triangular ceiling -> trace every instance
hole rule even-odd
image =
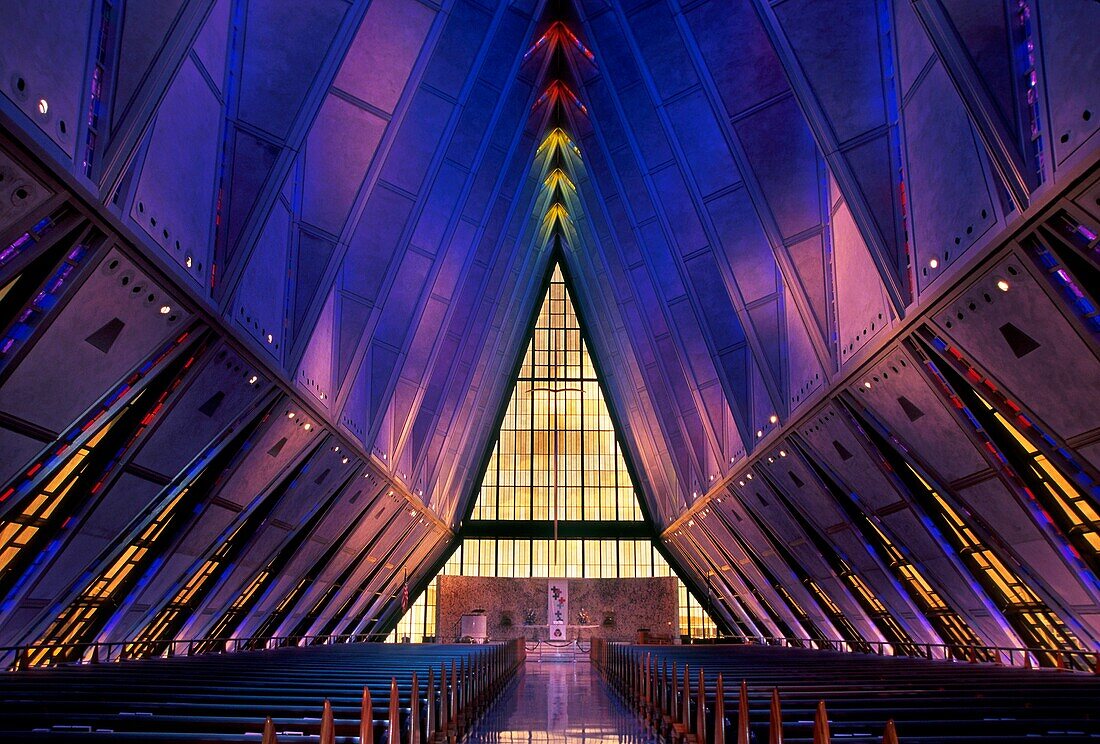
[[[665,526],[715,486],[873,341],[957,255],[939,257],[930,275],[927,261],[946,243],[962,244],[956,254],[992,227],[1006,207],[982,142],[906,2],[845,7],[843,21],[759,2],[702,2],[677,12],[665,4],[539,2],[423,4],[414,0],[375,0],[367,6],[320,0],[301,13],[249,2],[231,14],[223,0],[195,28],[197,54],[182,60],[130,155],[94,153],[88,171],[238,330],[287,374],[335,423],[452,527],[470,507],[481,450],[506,393],[506,371],[524,337],[524,311],[536,301],[555,233],[606,370],[605,383],[653,517]],[[960,192],[939,203],[939,181],[919,170],[923,152],[940,154],[944,141],[965,143],[952,156]],[[933,138],[913,130],[903,144],[904,96],[922,96],[939,129]],[[972,223],[960,242],[940,212],[946,205]],[[181,135],[195,156],[187,173],[177,170]],[[218,96],[226,97],[224,126],[218,126]],[[829,68],[828,80],[805,72]],[[820,33],[839,24],[845,34]],[[311,43],[264,43],[275,38]]]
[[[551,261],[559,255],[578,305],[644,508],[662,529],[701,501],[720,497],[754,456],[769,457],[780,429],[805,414],[912,316],[954,284],[968,265],[1036,201],[1075,178],[1094,159],[1096,76],[1073,53],[1076,38],[1097,25],[1097,3],[1030,0],[1008,14],[1000,3],[824,2],[820,0],[663,2],[536,0],[402,0],[279,2],[240,0],[107,4],[74,12],[66,0],[21,5],[21,22],[0,28],[5,56],[54,73],[24,80],[33,94],[3,98],[33,141],[130,230],[175,280],[318,412],[324,424],[358,443],[373,467],[456,529],[473,504],[487,441],[491,442]]]

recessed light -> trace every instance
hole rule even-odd
[[[998,289],[1003,292],[1007,292],[1010,288],[1008,282],[1003,279],[999,279],[996,283]]]
[[[48,114],[49,109],[49,105],[47,100],[43,98],[39,100],[37,108],[40,114],[44,116]]]
[[[932,258],[929,262],[929,267],[935,270],[938,266],[938,261],[936,258]]]
[[[292,411],[290,412],[288,412],[287,417],[288,419],[292,419],[295,418],[296,414]]]
[[[868,389],[872,388],[871,387],[871,383],[868,381],[864,383],[864,387]]]
[[[312,425],[309,423],[305,423],[303,428],[305,429],[303,430],[309,431],[312,429]]]
[[[258,381],[258,377],[257,375],[253,375],[248,379],[248,384],[253,385]]]
[[[775,424],[778,422],[778,416],[774,414],[772,414],[769,419],[770,423]]]
[[[162,305],[159,310],[160,314],[165,315],[166,315],[171,312],[171,307],[167,305]]]

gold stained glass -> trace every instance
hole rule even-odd
[[[642,519],[634,485],[617,440],[615,429],[560,268],[556,266],[537,319],[471,516],[475,520],[574,520],[637,521]]]
[[[436,636],[438,575],[453,575],[495,577],[524,577],[550,575],[593,578],[660,577],[675,576],[669,565],[649,540],[625,540],[589,539],[556,541],[533,539],[468,538],[462,543],[422,594],[414,601],[387,640],[393,642],[408,641],[418,643]],[[714,638],[718,632],[706,609],[678,579],[680,633],[697,638]]]
[[[635,489],[561,269],[556,265],[542,304],[472,512],[473,521],[639,521],[643,519]],[[605,527],[603,539],[551,539],[547,528],[544,539],[470,538],[464,539],[439,574],[490,577],[646,578],[676,576],[650,540],[615,539]],[[421,642],[437,635],[437,576],[405,614],[387,640]],[[697,638],[716,636],[716,626],[704,607],[678,579],[680,633]]]

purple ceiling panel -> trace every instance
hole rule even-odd
[[[598,51],[601,68],[606,74],[614,78],[617,86],[625,87],[637,83],[640,79],[636,60],[623,35],[614,11],[592,16],[588,21],[592,36],[591,41],[599,45]]]
[[[775,11],[786,35],[829,119],[837,140],[842,143],[858,135],[882,125],[886,117],[886,103],[883,90],[877,10],[880,4],[872,0],[799,0],[776,6]]]
[[[459,166],[469,168],[473,166],[476,153],[486,134],[494,109],[494,104],[499,100],[500,92],[480,82],[471,91],[467,104],[463,109],[446,154],[447,158]]]
[[[303,220],[334,235],[340,234],[349,210],[387,124],[383,119],[335,95],[328,95],[306,140],[302,214]]]
[[[416,0],[373,0],[335,80],[336,86],[380,111],[392,113],[405,86],[435,17],[435,11]]]
[[[400,370],[404,378],[420,382],[426,375],[429,358],[438,343],[445,316],[449,308],[446,303],[431,296],[427,298],[415,329],[415,335],[410,343],[405,362]]]
[[[782,295],[778,295],[773,298],[756,304],[745,309],[762,350],[770,380],[782,380],[784,376],[785,361],[788,355],[786,340]]]
[[[740,176],[713,110],[702,92],[697,90],[666,105],[666,109],[688,166],[691,170],[700,194],[704,197],[738,183]]]
[[[909,221],[918,289],[923,290],[997,224],[996,213],[986,176],[985,159],[962,104],[954,92],[942,66],[937,64],[916,86],[905,106]],[[949,170],[943,167],[944,162],[952,164]]]
[[[813,322],[817,324],[817,331],[823,338],[828,336],[828,320],[830,316],[826,260],[822,235],[813,235],[786,247],[794,267],[803,292],[808,300],[813,317]]]
[[[973,64],[987,88],[1002,120],[1007,123],[1016,119],[1014,100],[1016,96],[1012,52],[1012,35],[1009,25],[1009,18],[1016,20],[1016,13],[1006,13],[1003,0],[940,0]]]
[[[630,17],[627,22],[652,77],[660,99],[667,100],[689,88],[698,85],[698,80],[694,72],[691,60],[680,36],[676,31],[676,24],[668,6],[663,3],[652,4]]]
[[[403,126],[399,129],[381,172],[381,177],[389,183],[410,193],[419,193],[431,159],[440,142],[443,131],[454,106],[434,93],[422,88],[415,95],[403,122]]]
[[[624,114],[647,168],[651,170],[671,160],[672,152],[655,109],[645,89],[640,83],[630,88],[618,88],[618,94]]]
[[[1068,166],[1075,153],[1086,160],[1090,150],[1085,144],[1090,142],[1095,155],[1096,140],[1095,134],[1100,124],[1100,75],[1094,74],[1100,67],[1100,45],[1084,41],[1081,35],[1100,26],[1100,7],[1097,3],[1044,0],[1037,3],[1042,15],[1040,47],[1043,60],[1043,73],[1048,89],[1046,97],[1050,111],[1048,135],[1057,167]]]
[[[890,313],[877,270],[846,205],[842,204],[832,217],[832,240],[835,271],[838,337],[841,363],[845,362],[889,323]]]
[[[809,128],[799,114],[797,103],[791,96],[781,100],[737,122],[736,129],[753,172],[782,236],[788,238],[820,225],[823,209],[821,189],[824,167]],[[783,143],[782,149],[774,146],[777,139]]]
[[[248,335],[256,340],[277,359],[281,359],[288,340],[286,332],[288,278],[286,269],[289,258],[289,244],[291,236],[290,215],[282,203],[277,203],[270,213],[240,281],[231,310],[232,316]]]
[[[920,75],[935,52],[909,0],[893,0],[892,5],[894,24],[893,35],[897,50],[897,71],[900,94],[907,95],[912,84],[918,80]]]
[[[620,181],[621,187],[617,190],[621,191],[623,197],[630,204],[635,224],[641,223],[651,219],[655,216],[656,212],[647,190],[646,185],[633,152],[627,146],[622,146],[610,152],[611,163]]]
[[[4,59],[0,61],[0,89],[5,97],[27,116],[31,125],[48,137],[70,157],[74,154],[83,94],[87,87],[85,64],[88,54],[89,39],[87,31],[91,21],[93,8],[91,4],[74,5],[68,0],[39,0],[35,2],[10,3],[5,6],[4,21],[0,26],[0,46]],[[40,102],[47,101],[46,112],[42,112]]]
[[[406,337],[417,320],[416,309],[428,291],[427,280],[433,264],[432,260],[414,251],[408,251],[403,258],[373,334],[373,338],[397,348],[402,348]]]
[[[296,259],[292,265],[291,271],[293,292],[292,300],[293,304],[292,331],[297,337],[324,275],[336,246],[334,241],[300,230],[298,235]]]
[[[218,89],[222,89],[225,70],[229,31],[230,0],[216,0],[196,40],[193,48],[202,65]]]
[[[695,293],[702,317],[708,329],[708,333],[716,350],[720,351],[746,342],[745,335],[714,257],[709,251],[693,257],[685,262],[687,273]]]
[[[228,193],[223,197],[228,203],[228,207],[223,209],[222,216],[225,226],[218,234],[219,246],[224,242],[226,246],[225,270],[232,267],[239,253],[239,239],[250,213],[256,205],[260,194],[274,166],[280,151],[278,147],[269,141],[241,129],[234,129],[232,136],[232,148],[228,154],[231,159]],[[293,179],[286,178],[286,185],[293,188]]]
[[[161,3],[130,3],[125,6],[119,53],[119,73],[114,92],[116,103],[113,108],[118,124],[118,117],[125,113],[150,66],[155,60],[172,31],[172,27],[188,4],[183,0],[169,0]],[[82,24],[71,34],[74,39],[83,37],[86,26]],[[68,12],[55,13],[53,17],[66,17]],[[51,17],[45,24],[51,27],[55,20]]]
[[[773,294],[778,289],[778,274],[774,256],[761,226],[753,205],[746,190],[738,189],[708,202],[706,206],[721,245],[720,250],[728,263],[737,283],[737,287],[745,304]]]
[[[786,350],[785,359],[787,368],[784,384],[787,399],[782,407],[791,412],[805,401],[810,393],[821,388],[825,381],[824,370],[809,336],[811,331],[803,320],[796,306],[789,298],[783,304],[785,315]],[[789,290],[785,290],[785,295],[789,294]]]
[[[661,291],[665,301],[670,301],[685,294],[685,289],[682,283],[676,261],[666,240],[660,224],[654,220],[638,228],[646,248],[646,258]]]
[[[165,256],[202,284],[205,275],[200,265],[209,271],[214,223],[216,173],[222,120],[221,103],[193,62],[186,61],[166,94],[156,119],[145,160],[142,166],[129,215],[162,250]],[[186,159],[179,156],[182,150],[190,154]]]
[[[444,94],[456,98],[468,76],[492,17],[481,8],[466,0],[459,0],[451,7],[448,20],[444,26],[441,38],[436,45],[424,77],[424,82]]]
[[[671,320],[681,340],[683,351],[681,355],[686,363],[695,384],[692,387],[712,381],[715,375],[709,349],[691,304],[686,297],[669,304],[669,312]]]
[[[336,293],[332,291],[328,296],[317,321],[310,335],[308,344],[299,363],[296,379],[299,386],[305,388],[322,406],[330,407],[335,391],[332,372],[334,349],[334,324]]]
[[[289,4],[276,0],[247,0],[247,7],[238,112],[240,118],[278,138],[285,138],[309,91],[348,8],[342,0],[314,0],[310,2]]]
[[[375,300],[387,273],[387,268],[399,249],[398,242],[413,207],[413,201],[406,196],[388,188],[377,187],[373,190],[360,217],[346,253],[343,264],[342,288],[370,301]]]
[[[340,298],[338,315],[337,380],[342,381],[347,373],[349,367],[358,348],[372,311],[373,306],[362,302],[352,296],[341,294]]]
[[[750,3],[727,3],[720,0],[709,0],[691,8],[685,15],[704,62],[726,109],[727,115],[731,117],[748,110],[788,90],[787,79],[769,39]]]
[[[690,193],[678,168],[674,166],[669,166],[656,172],[652,176],[655,190],[662,195],[661,203],[673,234],[679,254],[683,257],[693,254],[698,250],[708,245],[708,239]]]
[[[448,162],[444,162],[428,195],[424,208],[419,217],[411,238],[412,245],[433,255],[438,254],[442,248],[445,232],[454,212],[467,178],[467,174]]]

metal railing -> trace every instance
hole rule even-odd
[[[1009,666],[1044,667],[1100,673],[1100,651],[1076,649],[1056,649],[916,642],[894,643],[882,641],[852,641],[836,639],[797,638],[730,635],[709,639],[692,639],[692,644],[701,642],[736,643],[878,655],[920,658],[935,660],[995,663]]]
[[[40,643],[0,647],[0,666],[9,671],[63,665],[126,661],[158,657],[189,656],[271,650],[280,648],[351,643],[383,642],[385,634],[362,634],[325,634],[252,637],[227,639],[141,640],[71,643],[66,644]]]

